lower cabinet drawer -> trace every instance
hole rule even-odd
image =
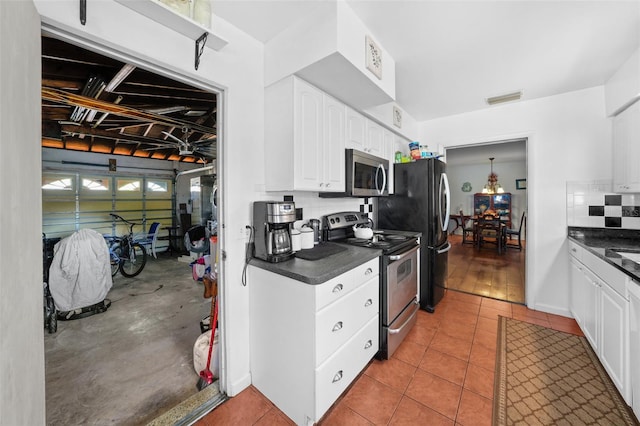
[[[355,289],[367,282],[373,277],[379,275],[379,258],[375,258],[351,270],[320,285],[316,286],[316,311],[345,296]]]
[[[624,273],[602,259],[591,253],[585,250],[582,254],[582,263],[607,284],[618,293],[625,298],[627,298],[626,293],[626,287],[627,277]]]
[[[328,409],[357,376],[378,351],[379,341],[379,318],[376,314],[360,331],[325,362],[316,369],[316,423]]]
[[[576,243],[570,240],[568,241],[569,253],[569,254],[575,258],[580,261],[582,261],[582,258],[583,248]]]
[[[369,321],[379,310],[379,276],[377,275],[367,283],[320,311],[316,314],[315,333],[316,355],[315,366],[320,365]]]

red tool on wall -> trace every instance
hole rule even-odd
[[[210,365],[212,356],[212,352],[217,324],[218,311],[217,296],[217,280],[212,279],[207,275],[202,279],[205,287],[205,298],[211,297],[211,304],[210,327],[211,333],[209,343],[207,362],[205,367],[199,374],[199,379],[197,383],[197,389],[202,390],[214,382],[214,376],[210,369]]]

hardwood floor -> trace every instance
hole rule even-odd
[[[462,237],[458,235],[451,235],[449,239],[453,248],[449,251],[448,282],[448,288],[468,293],[521,304],[525,303],[525,258],[526,246],[524,242],[522,251],[512,248],[507,248],[506,253],[499,254],[495,246],[489,245],[479,248],[470,244],[462,244]]]
[[[529,309],[524,305],[495,299],[511,295],[513,300],[524,300],[524,252],[511,250],[501,257],[490,249],[476,249],[471,246],[462,247],[461,240],[453,236],[450,257],[450,281],[462,289],[483,292],[487,297],[449,289],[432,314],[419,310],[417,323],[391,358],[385,361],[373,360],[319,422],[319,426],[348,425],[412,425],[416,424],[470,426],[491,425],[498,316],[505,316],[582,336],[576,320]],[[294,425],[292,421],[255,388],[251,386],[238,395],[230,399],[200,420],[196,425]]]

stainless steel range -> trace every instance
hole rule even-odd
[[[380,347],[378,358],[388,359],[395,351],[416,322],[419,308],[419,284],[420,234],[415,232],[406,232],[394,230],[373,230],[373,237],[369,239],[355,238],[354,226],[369,226],[371,222],[366,213],[356,212],[340,212],[323,217],[323,233],[324,240],[349,244],[368,248],[381,250],[380,265]]]

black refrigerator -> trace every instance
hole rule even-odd
[[[447,286],[448,264],[448,252],[451,247],[447,237],[450,209],[450,194],[445,163],[435,158],[428,158],[409,163],[394,163],[394,195],[378,198],[378,228],[383,229],[414,231],[421,232],[420,307],[429,312],[434,312],[436,305],[443,297]]]

